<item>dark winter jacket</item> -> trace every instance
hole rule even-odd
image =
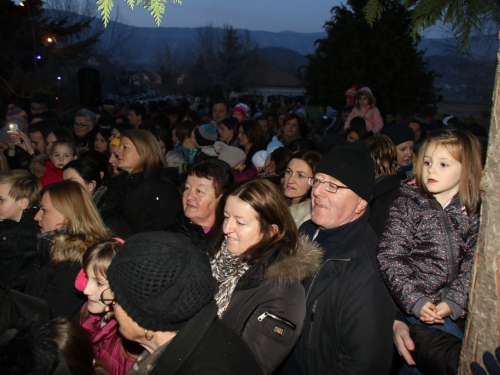
[[[307,314],[304,329],[294,352],[301,370],[294,372],[311,375],[333,374],[380,375],[389,374],[393,351],[392,331],[395,307],[382,281],[376,264],[375,253],[377,238],[368,223],[369,212],[365,212],[363,216],[353,222],[337,228],[320,230],[311,220],[303,224],[300,230],[312,238],[316,235],[315,241],[324,249],[325,253],[322,266],[315,275],[305,281]]]
[[[374,186],[372,199],[370,203],[370,212],[369,223],[379,238],[384,229],[386,219],[386,215],[390,205],[398,197],[398,191],[401,185],[401,181],[407,177],[402,173],[398,173],[394,175],[381,177],[377,179]]]
[[[0,278],[7,287],[22,291],[23,290],[29,276],[33,270],[33,265],[37,256],[37,242],[36,238],[40,228],[34,218],[38,210],[37,208],[31,208],[23,211],[20,221],[16,222],[11,220],[6,220],[0,221]]]
[[[25,293],[44,300],[47,302],[54,318],[65,316],[71,316],[78,319],[81,307],[87,299],[80,291],[76,290],[74,283],[77,275],[81,268],[81,258],[84,251],[96,242],[79,237],[68,235],[61,230],[44,233],[39,235],[37,244],[38,256],[34,271],[29,278],[26,286]],[[51,255],[51,249],[52,245],[58,255],[57,259]]]
[[[166,228],[166,231],[169,232],[180,233],[186,235],[193,244],[199,249],[205,251],[205,239],[206,235],[202,227],[192,222],[185,216],[184,211],[181,211],[176,217],[173,223]]]
[[[217,318],[217,310],[215,303],[211,303],[199,311],[177,334],[166,347],[149,375],[167,374],[172,375],[196,375],[200,374],[213,375],[258,375],[262,373],[259,366],[248,347],[238,335]]]
[[[141,172],[130,175],[125,174],[116,177],[112,179],[118,190],[109,192],[108,199],[104,204],[111,205],[116,204],[117,208],[122,211],[119,213],[126,219],[129,224],[131,229],[131,233],[121,235],[125,236],[148,231],[163,230],[174,221],[175,217],[182,209],[182,204],[180,192],[176,184],[177,172],[174,168],[163,168],[154,172],[149,176],[145,178],[145,173]]]
[[[402,185],[401,196],[395,200],[389,210],[385,228],[378,245],[378,261],[383,278],[392,295],[407,314],[413,314],[418,317],[419,311],[428,300],[434,303],[446,301],[452,310],[452,318],[457,319],[466,315],[467,304],[470,282],[470,274],[479,225],[479,215],[467,215],[465,209],[461,207],[458,196],[454,197],[444,210],[437,201],[419,193],[415,185]]]
[[[230,302],[222,317],[222,321],[239,334],[250,348],[266,374],[272,374],[285,359],[292,350],[302,331],[305,314],[305,292],[301,282],[307,277],[312,276],[320,266],[322,253],[315,244],[301,237],[299,249],[295,255],[289,256],[282,256],[283,243],[278,243],[264,255],[262,259],[250,267],[247,271],[239,280],[232,295]]]
[[[110,319],[103,327],[102,324],[103,315],[94,315],[89,313],[87,317],[80,325],[90,334],[93,345],[95,359],[102,362],[111,375],[123,375],[131,366],[135,362],[136,358],[124,353],[121,343],[121,337],[118,330],[118,322],[114,319]],[[137,355],[141,352],[139,344],[137,346]],[[82,311],[86,308],[83,306]]]

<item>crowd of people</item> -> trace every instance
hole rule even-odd
[[[479,228],[480,178],[485,156],[486,132],[469,114],[463,122],[447,113],[437,120],[435,107],[380,112],[371,88],[354,86],[346,91],[346,102],[340,111],[328,106],[314,119],[304,105],[280,99],[263,103],[187,100],[120,106],[108,99],[99,108],[79,109],[68,127],[41,97],[33,99],[29,112],[10,104],[0,136],[0,330],[0,369],[10,374],[338,374],[456,374],[468,302],[471,270]]]

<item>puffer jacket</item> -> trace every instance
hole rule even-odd
[[[293,349],[302,331],[306,311],[305,302],[305,292],[301,281],[314,274],[321,264],[322,252],[316,244],[302,237],[300,241],[299,249],[295,255],[289,256],[282,256],[282,244],[278,243],[263,256],[257,263],[253,264],[239,280],[236,286],[228,306],[222,317],[222,321],[239,334],[250,348],[266,375],[273,373]]]
[[[391,294],[407,314],[413,314],[418,317],[419,311],[428,300],[434,303],[443,301],[448,303],[452,311],[452,318],[457,319],[466,315],[468,296],[470,284],[470,274],[479,226],[479,215],[467,215],[465,208],[461,207],[458,195],[444,208],[435,200],[422,195],[414,185],[403,185],[400,191],[400,195],[393,203],[388,212],[385,230],[381,236],[378,246],[378,263],[384,280]]]
[[[140,346],[134,347],[136,350],[135,357],[124,353],[121,343],[121,337],[118,331],[118,322],[114,319],[110,319],[103,327],[102,323],[103,315],[94,315],[89,313],[86,319],[81,322],[81,326],[91,335],[93,346],[95,359],[101,361],[105,366],[111,375],[123,375],[131,366],[135,362],[136,358],[142,351]],[[85,309],[86,305],[83,306],[82,313]]]

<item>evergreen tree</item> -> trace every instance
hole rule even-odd
[[[327,33],[327,37],[316,42],[317,46],[315,53],[309,56],[309,65],[305,74],[305,82],[308,95],[312,96],[314,102],[325,105],[331,105],[338,108],[343,106],[345,102],[344,92],[354,84],[370,87],[376,96],[378,108],[411,108],[419,97],[430,98],[433,94],[433,85],[434,73],[428,69],[423,59],[423,52],[417,50],[418,39],[414,40],[410,34],[410,16],[402,5],[393,1],[382,1],[382,19],[371,27],[367,24],[363,10],[366,0],[348,0],[347,4],[332,8],[332,18],[326,22],[324,27]]]

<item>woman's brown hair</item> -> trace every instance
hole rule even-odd
[[[223,231],[224,211],[228,196],[233,196],[242,201],[250,205],[256,212],[258,216],[262,237],[260,241],[245,251],[240,257],[248,263],[255,263],[275,244],[281,241],[283,244],[283,253],[286,255],[295,253],[298,248],[298,234],[296,225],[292,217],[284,196],[274,184],[266,179],[259,178],[232,185],[220,200],[217,207],[216,218],[214,226],[207,239],[212,255],[215,255],[220,249],[225,239]],[[273,230],[274,224],[278,229],[277,231]]]
[[[394,175],[398,172],[397,155],[396,149],[390,138],[384,135],[375,135],[365,140],[371,156],[374,161],[375,169],[375,178]]]
[[[144,172],[146,178],[147,177],[157,170],[166,167],[167,163],[159,145],[159,143],[156,139],[153,134],[145,130],[139,129],[125,130],[121,135],[121,139],[123,143],[123,138],[128,138],[135,146],[140,157],[138,164],[133,168],[129,175],[140,172]]]
[[[298,159],[304,161],[310,168],[313,174],[309,177],[313,177],[317,166],[322,157],[322,156],[319,152],[310,150],[302,150],[298,151],[291,156],[288,162],[284,173],[287,174],[288,166],[293,159]],[[310,193],[312,188],[310,187],[308,191],[301,199],[299,203],[303,202],[310,198]]]
[[[452,129],[446,130],[439,130],[431,132],[428,137],[424,142],[419,152],[417,164],[418,168],[418,176],[422,176],[424,161],[428,148],[432,146],[443,146],[457,161],[461,163],[461,173],[458,193],[461,205],[465,207],[468,215],[478,213],[481,200],[481,194],[480,183],[482,170],[481,151],[480,144],[476,137],[467,131]],[[431,198],[433,194],[428,191],[422,179],[417,178],[419,190]]]

